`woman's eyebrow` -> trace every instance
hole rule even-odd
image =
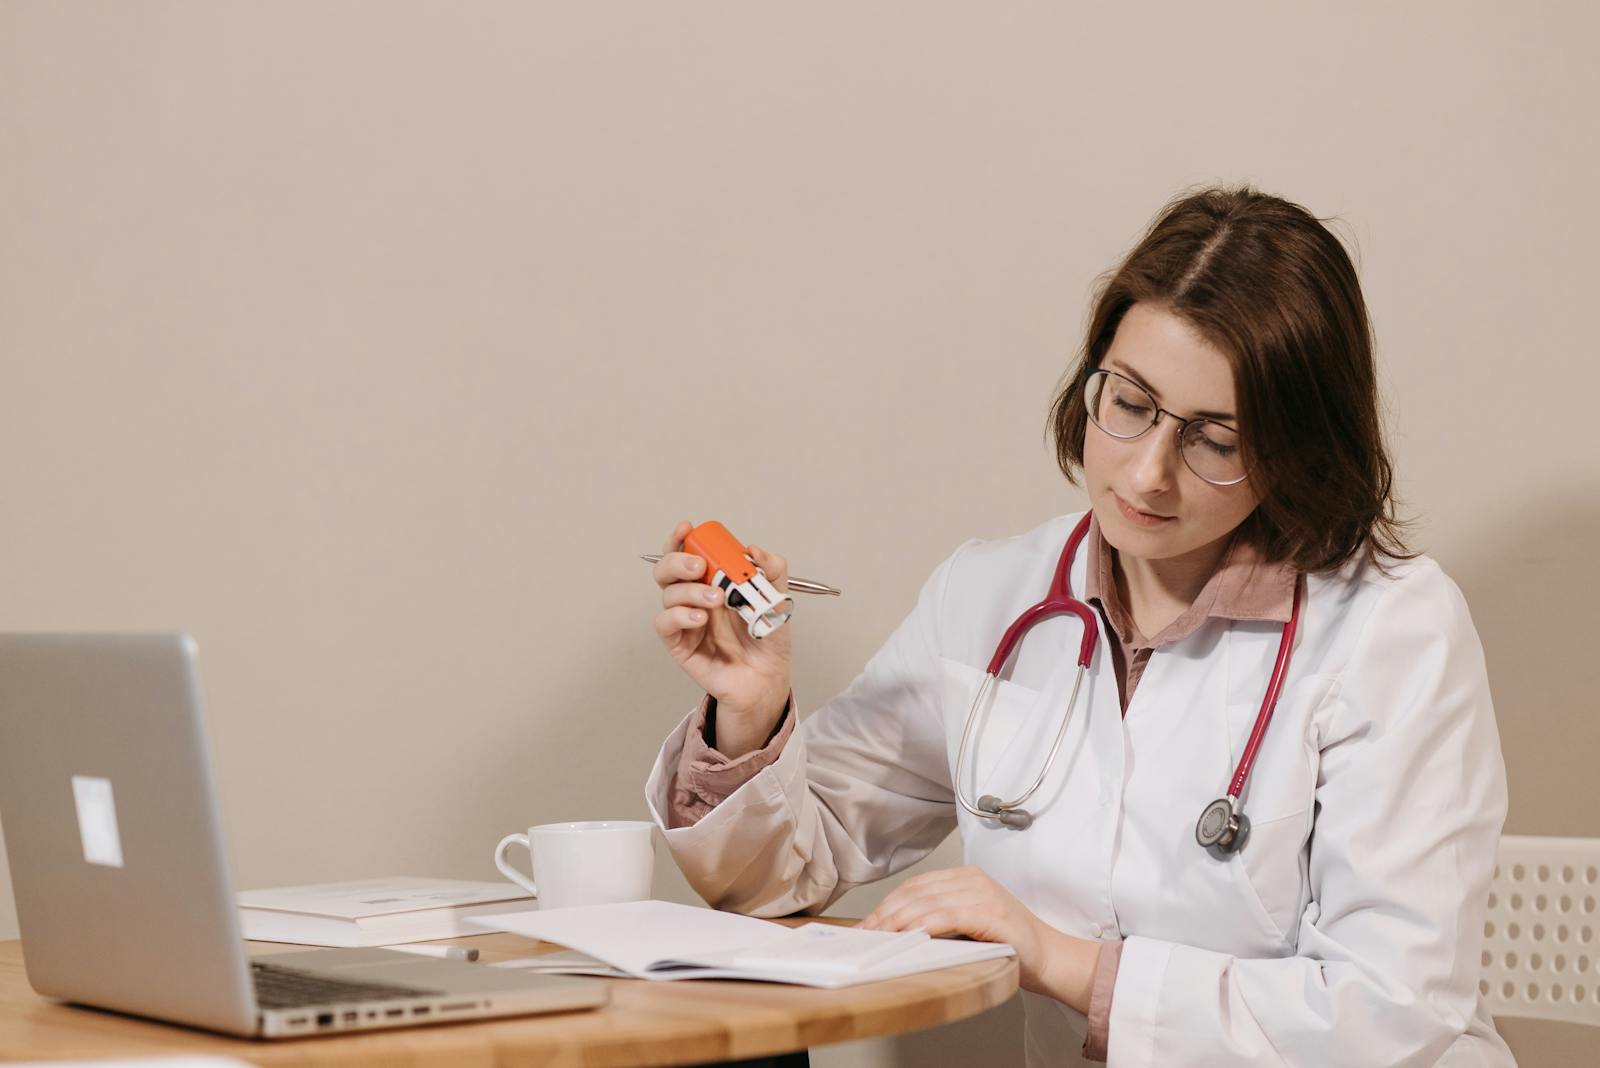
[[[1106,364],[1107,369],[1114,370],[1124,375],[1151,394],[1159,404],[1161,400],[1159,392],[1152,386],[1133,368],[1117,360],[1109,360]],[[1224,422],[1232,422],[1237,417],[1232,413],[1209,411],[1199,411],[1192,414],[1196,417]]]

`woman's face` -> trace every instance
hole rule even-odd
[[[1180,452],[1177,421],[1163,414],[1158,425],[1135,440],[1111,437],[1090,421],[1086,428],[1083,469],[1092,508],[1105,538],[1117,551],[1145,560],[1169,560],[1211,552],[1246,519],[1260,500],[1250,480],[1227,487],[1206,482],[1189,469]],[[1126,313],[1100,366],[1134,380],[1151,393],[1159,407],[1186,420],[1207,412],[1207,417],[1238,427],[1233,374],[1228,358],[1179,317],[1158,305],[1135,303]]]

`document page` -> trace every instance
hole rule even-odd
[[[538,971],[622,975],[645,979],[735,978],[789,983],[832,988],[1012,955],[1015,950],[1006,944],[931,939],[923,932],[862,931],[851,927],[814,923],[795,928],[765,920],[657,901],[512,913],[468,920],[470,924],[554,943],[576,952],[550,954],[498,964]]]
[[[785,926],[771,921],[655,900],[628,903],[509,913],[468,921],[477,926],[515,933],[564,946],[641,977],[657,965],[716,956],[769,941],[788,932]]]

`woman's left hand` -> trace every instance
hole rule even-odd
[[[920,874],[901,883],[858,925],[863,929],[894,931],[922,929],[932,936],[954,933],[982,941],[1009,943],[1016,951],[1023,989],[1046,994],[1085,1012],[1099,948],[1098,943],[1072,937],[1044,923],[1005,888],[978,867],[972,865]]]

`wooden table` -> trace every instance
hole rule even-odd
[[[591,978],[611,986],[611,1003],[600,1010],[268,1042],[239,1040],[126,1016],[59,1004],[38,997],[26,983],[19,941],[0,942],[0,1060],[98,1058],[188,1054],[226,1054],[257,1065],[537,1066],[541,1068],[680,1065],[764,1057],[837,1042],[903,1033],[966,1018],[1007,1001],[1018,989],[1018,968],[1011,957],[837,990],[734,981],[656,982]],[[483,964],[554,950],[509,933],[445,941],[479,947]],[[266,954],[300,947],[250,942],[252,954]]]

